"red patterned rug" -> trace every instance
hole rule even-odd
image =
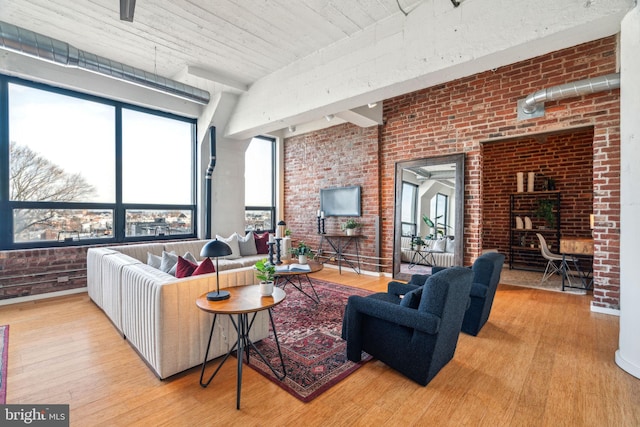
[[[9,329],[9,325],[0,325],[0,404],[6,404],[7,377],[8,348]]]
[[[249,366],[262,374],[302,401],[307,403],[321,394],[356,370],[372,357],[365,354],[361,363],[355,363],[346,359],[346,342],[341,337],[343,315],[348,297],[352,295],[367,295],[372,292],[320,280],[312,279],[316,291],[320,299],[319,305],[291,286],[286,286],[287,298],[272,310],[277,333],[284,359],[287,374],[284,380],[280,381],[256,354],[252,354]],[[282,368],[271,329],[269,337],[255,344],[258,348],[278,371]],[[313,294],[309,287],[305,284],[304,291]]]

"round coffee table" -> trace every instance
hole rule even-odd
[[[274,275],[275,280],[274,287],[281,285],[283,290],[284,290],[287,284],[290,284],[302,293],[313,300],[314,302],[319,303],[320,301],[319,297],[308,275],[323,270],[323,264],[313,261],[308,261],[309,270],[300,270],[300,269],[280,271],[276,271]],[[303,290],[305,283],[302,278],[306,279],[306,283],[311,289],[316,298]],[[285,266],[289,266],[299,264],[292,260],[286,260],[280,265]]]
[[[214,314],[208,344],[204,356],[200,378],[201,387],[207,387],[233,351],[237,349],[237,409],[240,409],[240,403],[242,376],[243,354],[246,348],[247,365],[249,363],[249,352],[252,347],[258,355],[280,381],[285,378],[286,372],[282,353],[280,348],[275,326],[271,312],[271,308],[282,302],[286,298],[286,294],[282,289],[274,287],[272,295],[267,297],[260,295],[259,285],[249,285],[229,288],[225,289],[230,292],[230,298],[218,301],[208,301],[206,292],[196,299],[196,305],[202,310]],[[206,382],[203,381],[204,374],[216,320],[218,315],[229,315],[237,334],[237,340]],[[282,373],[277,372],[249,338],[249,333],[257,312],[268,309],[270,320],[282,367]],[[248,316],[252,312],[253,316],[250,322]],[[237,315],[237,323],[234,319],[233,315]]]

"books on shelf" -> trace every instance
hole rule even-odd
[[[300,264],[295,263],[291,264],[275,265],[275,271],[278,272],[307,272],[311,270],[310,266],[307,264]]]

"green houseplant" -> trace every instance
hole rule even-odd
[[[297,247],[291,249],[290,251],[292,255],[297,256],[300,264],[306,264],[308,257],[313,257],[313,255],[310,247],[306,245],[305,241],[300,241]]]
[[[537,208],[535,212],[535,216],[540,219],[543,219],[550,228],[555,228],[556,215],[554,211],[556,207],[556,201],[549,199],[539,199]]]
[[[362,226],[362,224],[352,218],[351,218],[341,225],[342,229],[346,231],[347,235],[352,235],[354,234],[356,229]]]
[[[270,296],[273,292],[275,269],[275,265],[271,264],[266,258],[256,262],[254,267],[257,271],[256,276],[260,281],[260,293],[264,296]]]

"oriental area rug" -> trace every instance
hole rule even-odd
[[[0,404],[6,404],[7,377],[8,348],[9,325],[0,325]]]
[[[346,357],[346,342],[341,337],[343,314],[349,296],[371,294],[366,290],[349,287],[311,278],[321,303],[316,303],[296,289],[291,286],[285,286],[287,296],[284,301],[272,309],[277,334],[286,367],[286,376],[281,382],[252,350],[251,358],[249,366],[263,375],[303,402],[309,402],[348,376],[372,358],[363,353],[363,360],[359,363],[350,362]],[[271,327],[269,337],[256,343],[257,348],[279,372],[281,368],[281,364]],[[303,289],[308,293],[314,294],[306,283]]]

